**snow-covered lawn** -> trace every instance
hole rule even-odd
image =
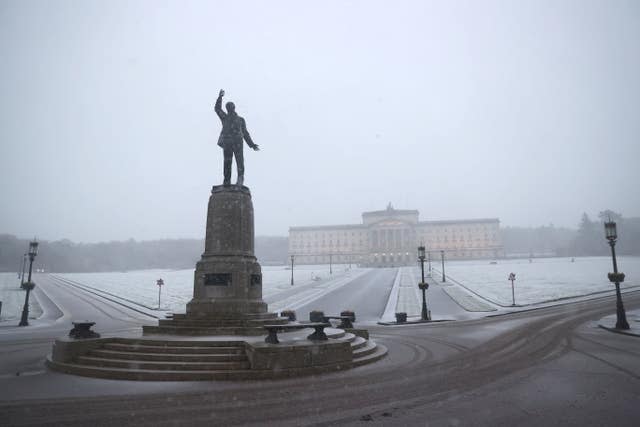
[[[162,278],[164,282],[161,297],[161,308],[177,312],[183,312],[187,303],[191,300],[193,292],[194,269],[186,270],[148,270],[125,272],[93,273],[78,273],[56,274],[54,275],[129,299],[151,308],[158,308],[158,288],[156,284],[157,279]],[[294,280],[295,286],[300,287],[312,283],[314,278],[320,281],[338,278],[345,274],[346,266],[342,265],[332,265],[333,275],[329,273],[330,265],[294,266]],[[291,270],[284,266],[262,266],[263,280],[263,294],[265,298],[291,288]]]
[[[524,305],[604,291],[613,291],[614,287],[607,279],[607,272],[612,270],[610,257],[575,258],[575,263],[569,258],[557,258],[535,259],[499,260],[494,266],[487,261],[452,261],[445,264],[447,276],[490,300],[502,305],[511,305],[511,287],[507,277],[512,272],[516,274],[515,291],[517,304]],[[158,290],[155,281],[161,277],[164,281],[161,302],[162,308],[176,312],[183,312],[193,293],[193,269],[183,270],[149,270],[125,272],[56,274],[61,277],[114,294],[154,309],[158,303]],[[287,291],[291,290],[291,270],[284,266],[263,266],[263,296],[275,307],[281,299],[293,298]],[[329,275],[329,265],[304,265],[294,267],[295,289],[308,288],[315,282],[314,289],[326,281],[328,286],[336,280],[340,281],[347,269],[345,265],[333,265],[333,274]],[[24,300],[24,291],[19,290],[19,280],[16,273],[0,273],[0,298],[3,302],[2,320],[19,318]],[[618,257],[619,269],[627,275],[623,288],[640,285],[640,257]],[[29,317],[37,317],[40,313],[39,307],[33,303]],[[434,271],[434,277],[438,278],[438,273]],[[434,267],[441,267],[434,262]]]
[[[507,279],[511,272],[516,273],[515,288],[516,304],[530,304],[604,291],[614,291],[614,285],[608,281],[607,273],[613,270],[610,257],[583,257],[571,262],[571,258],[545,258],[533,259],[531,264],[528,259],[498,260],[496,264],[489,264],[489,261],[453,261],[445,263],[445,271],[447,276],[483,296],[502,305],[510,305],[512,301],[511,284]],[[618,257],[618,268],[627,275],[621,289],[640,285],[640,257]],[[439,269],[441,264],[435,264]],[[434,272],[434,278],[439,276]]]
[[[25,297],[25,291],[20,288],[20,280],[16,273],[0,273],[0,301],[2,301],[2,307],[0,315],[0,321],[7,321],[16,320],[21,318]],[[29,307],[29,318],[36,318],[40,316],[42,312],[33,294],[31,292]]]

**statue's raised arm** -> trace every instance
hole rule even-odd
[[[221,102],[222,104],[222,99],[225,93],[223,89],[219,90],[219,94],[215,104],[214,109],[217,114],[222,121],[226,117],[226,113],[222,110]]]

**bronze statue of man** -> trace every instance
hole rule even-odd
[[[226,105],[227,112],[224,112],[221,106],[222,102],[222,98],[225,94],[224,90],[220,90],[219,95],[215,104],[215,111],[219,117],[222,123],[222,129],[218,141],[218,145],[223,148],[224,160],[224,178],[223,185],[230,185],[232,156],[235,156],[237,169],[237,180],[236,185],[243,186],[244,176],[243,141],[246,141],[249,146],[255,151],[259,151],[259,146],[253,142],[249,133],[247,130],[245,120],[236,113],[234,102],[227,102]]]

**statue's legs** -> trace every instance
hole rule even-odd
[[[236,185],[243,186],[244,176],[244,168],[243,151],[243,147],[242,142],[238,143],[233,143],[233,152],[235,156],[236,161],[237,173],[237,181]]]
[[[223,185],[230,185],[231,175],[231,167],[234,150],[230,143],[223,147],[224,162],[223,164],[224,178]]]

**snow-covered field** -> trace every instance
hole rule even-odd
[[[25,291],[20,288],[20,280],[16,273],[0,273],[0,301],[2,301],[2,307],[0,315],[0,321],[20,319],[24,305],[25,295]],[[29,307],[29,318],[36,318],[40,316],[42,312],[36,300],[31,292]]]
[[[493,265],[486,261],[453,261],[445,263],[445,272],[448,277],[487,298],[502,305],[510,305],[512,301],[511,284],[507,279],[511,272],[516,273],[515,288],[516,304],[530,304],[604,291],[614,291],[614,285],[608,281],[607,273],[613,270],[610,257],[583,257],[571,262],[571,258],[543,258],[533,259],[531,264],[528,259],[499,260]],[[640,257],[618,257],[618,268],[627,275],[621,289],[640,285]],[[440,268],[440,263],[433,266]],[[433,277],[439,277],[436,272]]]
[[[575,263],[569,258],[553,258],[533,259],[531,264],[528,259],[500,260],[494,266],[487,261],[452,261],[446,263],[445,268],[448,277],[490,300],[502,305],[511,305],[511,287],[507,277],[512,272],[516,274],[515,291],[517,304],[524,305],[604,291],[613,291],[614,287],[607,279],[607,272],[612,270],[610,257],[575,258]],[[162,278],[165,284],[162,289],[161,308],[177,312],[184,312],[186,303],[192,298],[194,270],[149,270],[125,272],[56,274],[61,277],[132,300],[151,308],[158,308],[158,290],[155,280]],[[19,318],[24,300],[24,291],[19,290],[19,280],[16,273],[0,273],[0,298],[3,302],[2,320]],[[290,290],[291,270],[284,266],[263,266],[263,294],[271,306],[279,301],[279,292]],[[304,265],[294,267],[295,286],[300,287],[311,284],[315,277],[319,284],[330,280],[340,280],[347,270],[345,265],[333,265],[333,274],[329,275],[329,265]],[[627,275],[623,288],[640,285],[640,257],[618,257],[619,269]],[[30,317],[37,317],[40,313],[40,308],[32,303]],[[434,268],[439,268],[440,264],[434,263]],[[434,278],[440,277],[434,271]]]
[[[161,297],[161,308],[182,313],[193,294],[194,269],[186,270],[148,270],[125,272],[55,274],[57,276],[99,289],[137,302],[151,308],[158,308],[158,288],[156,284],[157,279],[162,278],[164,282]],[[345,273],[345,265],[332,265],[333,275],[329,273],[330,265],[320,265],[306,266],[294,266],[294,282],[296,286],[302,286],[313,281],[314,276],[317,280],[336,279]],[[291,271],[284,266],[262,266],[263,280],[263,296],[266,298],[291,287]]]

